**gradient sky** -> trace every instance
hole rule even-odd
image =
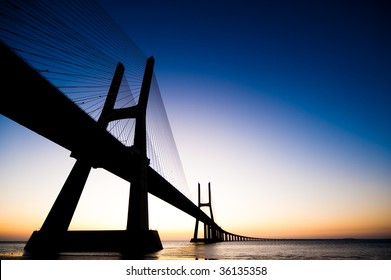
[[[197,196],[197,182],[201,183],[205,194],[208,181],[212,184],[214,214],[218,224],[228,231],[256,237],[319,238],[362,237],[391,238],[391,65],[391,46],[389,8],[380,1],[138,1],[100,0],[103,6],[141,49],[156,59],[155,72],[194,202]],[[0,115],[0,239],[27,239],[32,232],[41,226],[74,163],[68,151]],[[102,170],[93,170],[71,225],[73,229],[124,228],[126,223],[128,183]],[[193,233],[194,219],[151,196],[150,201],[150,228],[159,230],[162,239],[190,239]]]

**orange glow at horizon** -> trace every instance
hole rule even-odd
[[[233,227],[231,231],[235,233],[253,237],[270,238],[312,238],[316,239],[328,238],[332,239],[337,238],[391,238],[391,218],[386,216],[366,220],[361,218],[341,219],[335,218],[335,220],[324,220],[312,221],[303,219],[300,223],[295,219],[283,221],[267,222],[259,226]]]
[[[387,239],[391,238],[391,226],[385,227],[380,226],[376,228],[363,226],[351,227],[330,228],[326,227],[301,227],[293,228],[286,226],[279,226],[281,227],[261,228],[233,228],[230,232],[237,234],[252,237],[277,239],[281,238],[282,239],[327,239],[350,238]],[[27,241],[34,230],[38,230],[38,228],[21,227],[17,227],[13,225],[8,225],[0,224],[0,241]],[[158,229],[159,235],[162,241],[189,240],[193,237],[193,228],[189,229],[175,230]],[[92,230],[102,229],[100,228],[88,228]],[[199,231],[199,237],[202,237],[202,231]],[[199,227],[203,227],[202,222]]]
[[[365,216],[365,210],[357,215],[351,215],[340,213],[340,215],[327,216],[323,215],[316,216],[316,214],[299,217],[293,211],[290,217],[283,217],[276,215],[274,220],[272,215],[265,219],[259,219],[251,224],[246,221],[248,220],[239,221],[233,218],[228,225],[229,218],[227,218],[220,224],[224,230],[235,234],[253,237],[266,238],[295,238],[299,239],[312,238],[316,239],[329,238],[391,238],[391,214],[387,212],[369,213]],[[152,209],[150,212],[150,228],[158,231],[162,241],[181,240],[188,241],[192,238],[194,233],[195,219],[173,207],[151,196],[150,201]],[[0,240],[4,241],[13,240],[27,241],[34,230],[38,230],[43,221],[26,210],[6,215],[1,216],[0,221]],[[93,220],[87,223],[81,221],[89,221],[89,217],[85,217],[77,223],[74,223],[69,230],[91,230],[114,229],[124,229],[122,225],[107,224],[108,219],[106,219],[106,223],[98,224]],[[203,237],[203,223],[199,222],[199,237]]]

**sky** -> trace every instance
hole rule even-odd
[[[246,236],[280,238],[391,238],[391,125],[390,120],[391,95],[391,48],[389,7],[380,1],[137,1],[99,0],[102,5],[146,55],[155,57],[155,73],[187,179],[192,199],[196,204],[198,182],[206,195],[207,185],[211,181],[213,210],[216,221],[225,230]],[[68,151],[0,115],[0,240],[27,240],[33,230],[39,229],[74,163]],[[126,225],[128,183],[100,169],[92,171],[71,225],[71,229],[99,229],[122,228]],[[162,240],[191,239],[196,220],[150,195],[150,228],[158,230]]]

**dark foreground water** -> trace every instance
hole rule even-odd
[[[166,260],[201,260],[206,259],[229,260],[391,260],[391,239],[383,240],[371,240],[343,239],[341,240],[281,240],[259,241],[227,242],[223,242],[211,244],[195,243],[191,243],[187,241],[177,241],[163,242],[164,249],[158,252],[146,255],[139,259]],[[30,259],[31,257],[24,255],[24,250],[25,242],[0,242],[0,259]],[[65,253],[58,256],[58,259],[68,259],[77,260],[81,259],[102,260],[125,259],[119,253]]]

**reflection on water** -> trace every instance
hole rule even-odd
[[[333,259],[337,260],[346,259],[391,259],[391,240],[273,240],[269,241],[254,241],[232,242],[225,242],[210,244],[205,244],[201,243],[197,244],[185,242],[181,244],[178,242],[166,242],[165,249],[155,254],[158,259],[206,259],[257,260],[261,259],[266,260],[278,260]]]
[[[355,260],[361,259],[368,260],[391,260],[391,240],[350,240],[280,240],[258,241],[224,242],[208,244],[200,243],[191,243],[187,241],[175,241],[163,242],[164,249],[158,252],[132,258],[136,259],[159,260],[203,260],[207,259],[230,260],[304,260],[302,259],[323,260],[329,259],[340,260],[346,259]],[[0,259],[31,259],[31,256],[24,255],[24,250],[25,242],[0,242]],[[63,253],[54,258],[59,259],[101,259],[105,260],[126,259],[130,258],[117,253]]]

